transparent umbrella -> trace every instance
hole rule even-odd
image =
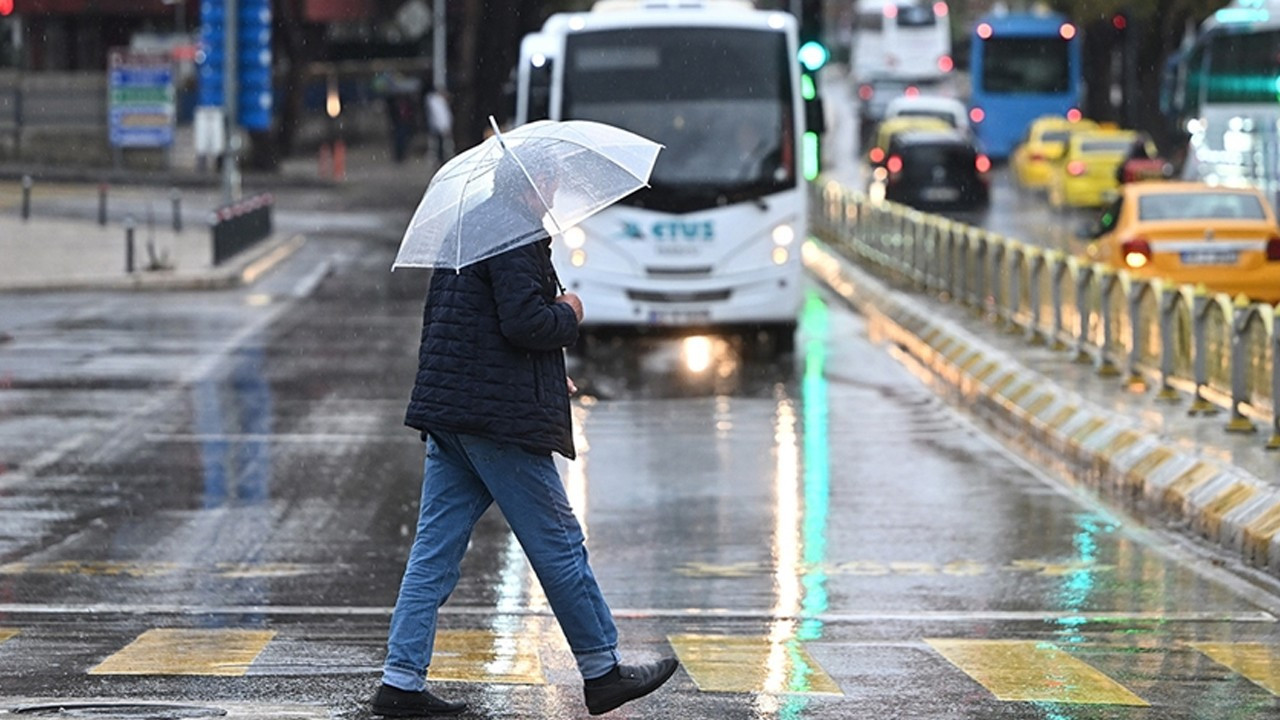
[[[458,269],[526,243],[562,232],[647,184],[661,145],[618,127],[590,121],[535,121],[502,134],[491,116],[494,135],[446,163],[433,177],[404,234],[393,268],[425,267]]]

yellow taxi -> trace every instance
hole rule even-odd
[[[1113,198],[1119,185],[1118,169],[1123,165],[1131,148],[1138,136],[1134,131],[1111,129],[1101,129],[1093,131],[1071,132],[1062,157],[1050,165],[1050,177],[1047,192],[1049,202],[1054,208],[1071,207],[1100,207]]]
[[[1049,183],[1052,163],[1062,157],[1070,132],[1094,129],[1098,126],[1093,121],[1085,119],[1073,121],[1064,116],[1042,116],[1032,121],[1023,140],[1015,148],[1009,160],[1017,181],[1023,187],[1029,189],[1044,189]]]
[[[1115,202],[1103,213],[1101,221],[1092,229],[1093,238],[1086,250],[1087,257],[1142,277],[1161,277],[1177,283],[1204,284],[1212,291],[1246,295],[1254,301],[1280,302],[1280,231],[1275,214],[1263,194],[1255,188],[1230,188],[1190,182],[1153,181],[1123,185]]]
[[[923,130],[950,131],[955,128],[940,117],[926,116],[897,116],[883,120],[876,130],[874,145],[868,150],[867,159],[873,168],[882,166],[887,158],[888,147],[894,135],[911,130]]]

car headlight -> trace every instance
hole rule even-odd
[[[789,224],[781,224],[773,228],[772,234],[772,238],[776,245],[781,246],[786,246],[791,244],[795,238],[795,229]]]
[[[585,243],[586,237],[585,231],[578,227],[571,227],[563,233],[563,239],[566,246],[573,250],[581,249]]]

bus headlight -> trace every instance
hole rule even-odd
[[[567,247],[573,250],[581,249],[585,243],[586,237],[585,232],[579,227],[574,227],[570,228],[563,233],[563,239]]]
[[[789,260],[789,253],[785,247],[775,247],[772,253],[772,260],[777,265],[783,265]]]
[[[585,263],[587,259],[586,252],[580,249],[574,249],[570,255],[570,263],[575,267],[582,267]]]
[[[793,227],[788,224],[780,224],[772,229],[772,238],[776,245],[781,247],[790,245],[795,240],[795,232]]]

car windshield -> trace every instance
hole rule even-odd
[[[1140,197],[1138,203],[1139,219],[1146,221],[1193,219],[1221,219],[1266,220],[1266,214],[1257,196],[1246,193],[1213,192],[1209,193],[1174,193],[1146,194]]]
[[[898,112],[898,117],[912,117],[935,118],[943,121],[952,127],[956,127],[955,115],[944,111],[917,109],[909,109]]]
[[[975,152],[971,147],[958,143],[943,142],[945,143],[927,143],[913,144],[903,147],[901,151],[904,163],[903,173],[906,179],[913,182],[926,182],[935,177],[939,179],[947,175],[938,176],[935,171],[940,169],[949,175],[972,168],[975,160]]]

